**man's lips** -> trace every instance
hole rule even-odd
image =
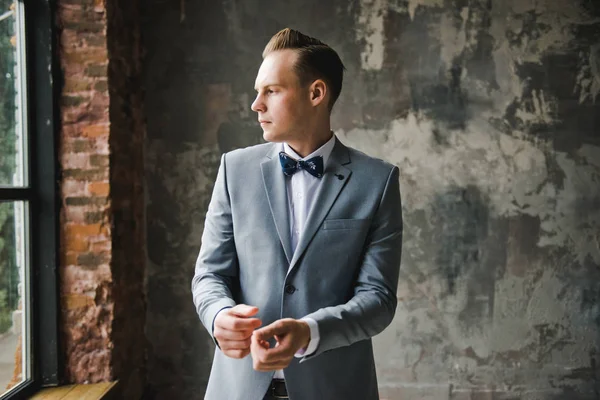
[[[272,123],[269,121],[263,120],[259,120],[259,123],[262,125]]]

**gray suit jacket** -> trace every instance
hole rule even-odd
[[[367,400],[379,398],[371,339],[391,323],[397,304],[396,293],[401,255],[402,223],[398,168],[345,146],[337,140],[325,170],[322,183],[295,252],[292,253],[285,179],[277,156],[281,145],[269,143],[233,151],[223,156],[206,218],[201,247],[192,282],[193,300],[202,323],[211,335],[215,316],[221,309],[240,303],[257,306],[264,326],[278,319],[310,317],[317,322],[320,334],[319,347],[309,356],[294,360],[284,372],[290,400],[345,399]],[[253,370],[251,355],[241,360],[226,357],[217,347],[205,399],[262,400],[274,374]]]

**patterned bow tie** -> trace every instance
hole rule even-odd
[[[323,156],[317,156],[307,160],[297,160],[288,155],[284,152],[280,152],[279,155],[280,161],[283,171],[285,175],[290,176],[300,170],[304,170],[315,177],[320,178],[323,176]]]

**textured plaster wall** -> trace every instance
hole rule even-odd
[[[145,70],[147,129],[146,182],[147,186],[148,308],[146,331],[150,344],[148,398],[202,398],[214,346],[196,318],[188,289],[220,153],[261,141],[261,132],[249,107],[253,97],[253,84],[263,46],[274,32],[288,25],[325,40],[339,52],[348,69],[345,86],[333,116],[334,129],[343,142],[400,166],[405,233],[397,315],[391,326],[374,341],[382,399],[600,399],[600,30],[600,3],[584,0],[446,0],[280,1],[162,2],[155,0],[145,8],[142,29],[146,49]]]

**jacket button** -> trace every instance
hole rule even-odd
[[[289,284],[288,283],[285,287],[285,292],[288,294],[293,294],[296,290],[296,289],[293,285]]]

